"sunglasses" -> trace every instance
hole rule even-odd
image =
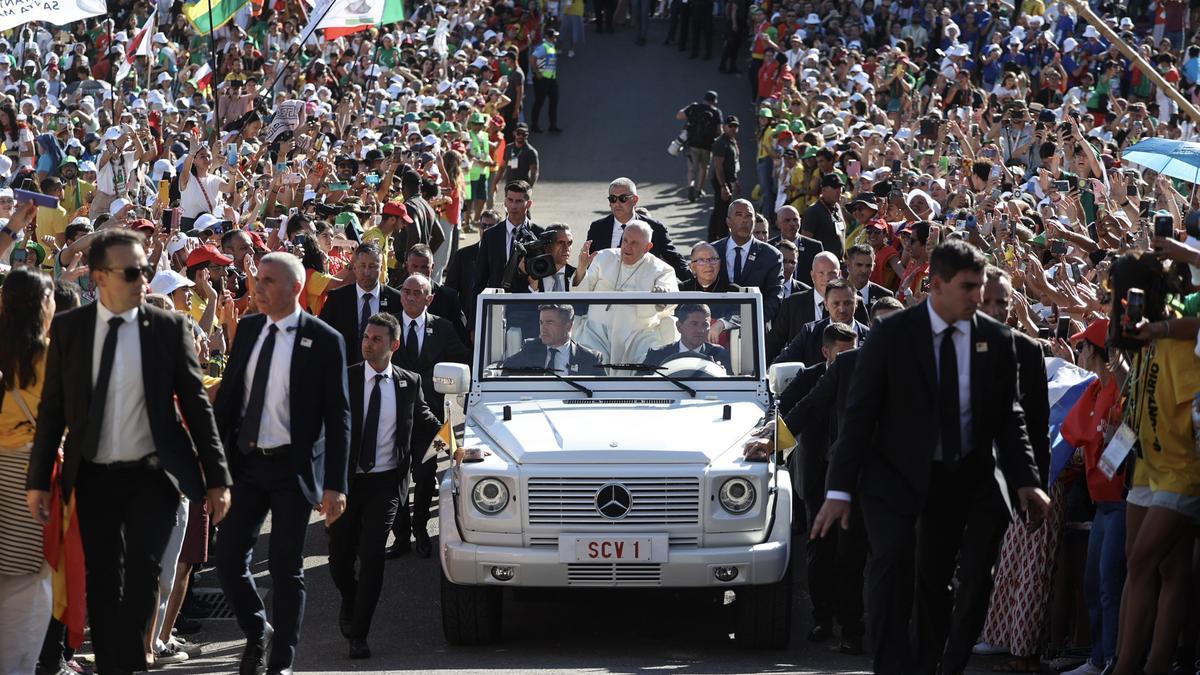
[[[608,202],[611,204],[618,202],[622,203],[626,203],[635,198],[635,195],[630,194],[614,195],[609,194],[608,197]]]
[[[117,272],[122,273],[123,277],[126,282],[133,282],[141,277],[148,279],[152,277],[154,270],[153,266],[147,265],[143,266],[133,266],[122,268],[109,267],[100,269],[103,271]]]

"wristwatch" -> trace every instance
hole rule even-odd
[[[15,241],[20,238],[18,232],[13,230],[6,225],[0,227],[0,233],[8,236]]]

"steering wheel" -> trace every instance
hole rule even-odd
[[[664,368],[663,373],[677,377],[724,377],[729,376],[723,365],[695,353],[681,352],[666,358],[661,364]]]

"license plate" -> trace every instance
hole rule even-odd
[[[644,562],[666,562],[668,553],[668,535],[644,535],[628,537],[577,535],[561,535],[559,542],[560,560],[564,562],[621,563]]]

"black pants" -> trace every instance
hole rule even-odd
[[[672,0],[670,7],[669,25],[667,38],[668,42],[674,39],[678,31],[679,44],[678,51],[686,51],[690,29],[691,3],[683,3],[679,0]]]
[[[744,35],[744,31],[739,28],[735,30],[732,25],[727,20],[724,45],[719,66],[721,70],[736,70],[739,56]]]
[[[366,639],[382,588],[387,538],[395,518],[399,504],[400,470],[395,469],[383,472],[351,475],[346,512],[327,529],[329,540],[329,567],[333,580],[343,599],[343,605],[352,608],[352,621],[351,638]],[[355,569],[356,560],[358,564],[357,575]]]
[[[88,616],[98,672],[107,674],[147,670],[143,641],[157,609],[158,582],[163,554],[175,522],[180,495],[163,470],[152,460],[138,465],[113,468],[84,461],[81,465],[75,491],[81,538],[85,556]]]
[[[597,23],[597,32],[602,32],[606,31],[610,33],[614,32],[613,23],[617,4],[617,0],[595,0]]]
[[[692,41],[691,56],[697,57],[701,48],[701,40],[703,39],[704,58],[709,59],[712,55],[712,49],[714,29],[713,22],[713,11],[714,7],[711,2],[697,2],[691,11],[691,19]]]
[[[840,628],[842,637],[862,637],[865,633],[863,587],[868,545],[857,500],[852,502],[850,529],[844,530],[835,526],[825,537],[806,541],[807,577],[812,604],[814,624],[831,625],[835,617]],[[822,456],[806,457],[803,461],[804,491],[808,525],[810,530],[824,499],[827,462]],[[817,452],[805,455],[818,455],[823,453]]]
[[[763,59],[751,58],[747,73],[747,77],[751,91],[751,102],[757,102],[758,86],[758,75],[763,63]]]
[[[403,547],[409,540],[410,533],[426,532],[433,497],[437,490],[436,480],[437,462],[436,458],[423,463],[417,463],[421,457],[414,455],[413,462],[415,463],[412,471],[413,491],[411,508],[412,514],[410,518],[406,494],[400,495],[400,506],[392,528],[397,543]],[[420,454],[423,454],[426,446],[421,446]]]
[[[950,621],[974,610],[970,607],[956,608],[950,585],[956,560],[960,554],[976,569],[990,555],[975,536],[963,536],[975,527],[991,528],[995,518],[1004,517],[1002,501],[985,457],[973,452],[953,470],[934,462],[927,501],[920,515],[898,512],[881,499],[867,494],[855,495],[860,501],[871,550],[867,590],[870,631],[875,648],[874,672],[883,675],[931,674],[938,672],[938,663],[950,664],[949,640],[975,642],[979,626],[955,626],[951,632]],[[910,641],[909,623],[914,611],[914,594],[916,614],[916,654]],[[978,586],[969,595],[974,602]],[[996,559],[992,550],[989,567]]]
[[[722,198],[720,186],[714,180],[712,184],[714,203],[713,210],[710,216],[706,241],[712,242],[729,235],[727,220],[728,210],[733,199],[737,197],[736,193],[729,200]]]
[[[549,125],[552,130],[558,128],[558,109],[559,93],[558,82],[556,78],[548,78],[534,77],[534,101],[532,113],[532,128],[539,128],[540,113],[545,102],[549,100]]]
[[[303,568],[303,549],[313,505],[301,491],[289,455],[270,458],[252,454],[242,457],[235,468],[229,513],[221,525],[216,553],[216,567],[222,587],[233,608],[240,628],[249,640],[263,640],[267,620],[266,609],[257,591],[250,567],[254,548],[267,514],[271,514],[272,522],[267,561],[272,583],[272,621],[274,636],[267,664],[270,670],[289,668],[293,663],[305,606],[305,586]]]
[[[51,617],[47,630],[37,665],[39,672],[46,671],[53,673],[59,672],[59,666],[61,662],[74,658],[74,651],[65,643],[66,633],[66,625]]]

